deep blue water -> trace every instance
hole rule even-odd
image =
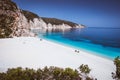
[[[43,32],[39,32],[39,37],[42,37],[49,40],[65,45],[73,47],[79,49],[90,52],[95,55],[101,56],[104,57],[111,59],[113,59],[117,56],[120,56],[120,29],[114,28],[91,28],[77,29],[73,29],[75,28],[63,31],[59,30],[55,30]]]

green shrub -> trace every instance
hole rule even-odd
[[[75,69],[76,70],[69,68],[65,68],[65,69],[57,67],[52,66],[50,67],[45,67],[42,69],[40,69],[40,68],[36,70],[28,68],[23,69],[23,68],[20,67],[16,68],[11,68],[7,70],[8,71],[4,73],[0,73],[0,80],[82,80],[82,78],[81,73],[80,73]],[[87,76],[86,80],[94,80],[88,76]]]
[[[118,79],[120,79],[120,57],[119,56],[114,59],[114,63],[116,67],[116,72],[114,74],[112,71],[112,77]]]
[[[79,69],[81,72],[82,73],[89,74],[91,70],[88,66],[89,65],[84,65],[82,64],[79,68]]]
[[[12,32],[13,22],[14,24],[15,18],[11,16],[8,16],[3,14],[1,15],[0,16],[0,38],[6,38],[10,37],[10,35]]]

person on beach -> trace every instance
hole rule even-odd
[[[42,39],[39,40],[42,41]]]
[[[79,50],[75,50],[75,52],[79,53]]]

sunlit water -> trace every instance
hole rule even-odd
[[[52,30],[39,32],[38,36],[43,38],[49,40],[59,43],[63,45],[74,47],[74,48],[79,49],[92,53],[92,54],[104,57],[111,59],[113,59],[117,56],[120,56],[120,29],[110,28],[86,28],[82,29],[76,29],[60,30]]]

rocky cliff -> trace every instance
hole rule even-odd
[[[81,28],[85,27],[83,25],[79,25],[75,23],[63,20],[61,20],[53,18],[48,18],[40,17],[37,15],[31,12],[19,9],[15,3],[10,0],[0,0],[0,38],[14,37],[25,36],[35,36],[35,34],[31,32],[31,29],[60,29],[73,28],[73,27],[77,28]]]
[[[15,3],[10,0],[0,0],[0,38],[12,37],[17,36],[17,37],[20,36],[34,36],[34,34],[30,32],[30,29],[28,21],[24,15],[24,13],[23,15],[20,9],[19,9]]]

